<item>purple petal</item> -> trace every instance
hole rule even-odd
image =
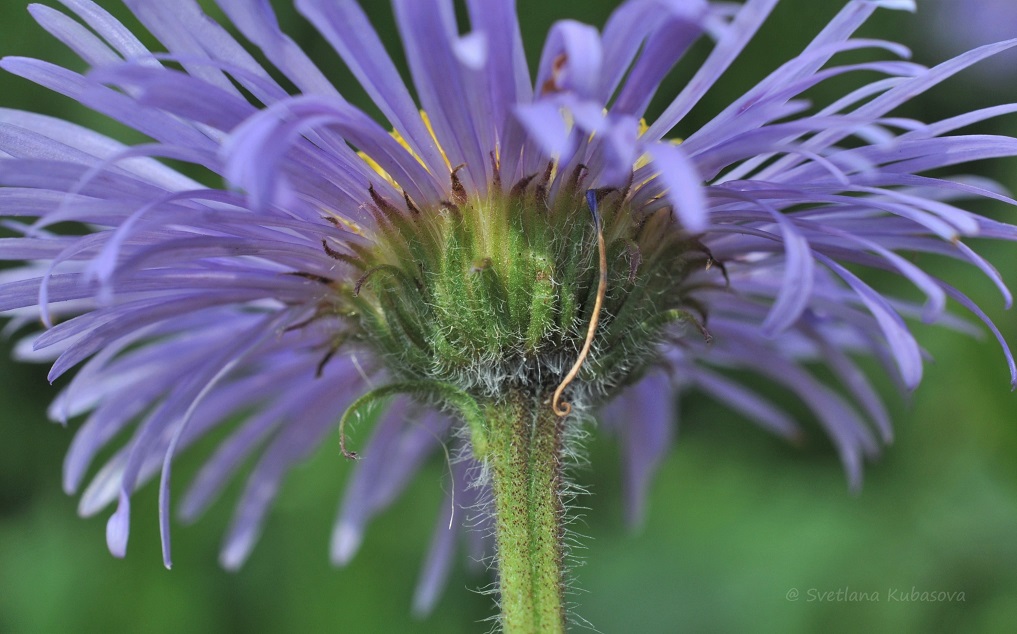
[[[907,387],[913,389],[918,385],[922,376],[922,359],[917,343],[904,322],[883,297],[851,272],[821,254],[816,254],[817,259],[822,261],[852,288],[876,319],[892,351],[902,378]]]
[[[562,116],[560,105],[550,101],[542,101],[529,105],[520,106],[515,111],[515,115],[531,139],[549,156],[558,156],[569,153],[572,142],[572,136],[569,127]]]
[[[126,59],[140,59],[150,56],[150,52],[133,33],[107,11],[90,0],[58,0],[65,6],[77,15],[93,30],[99,35]],[[158,66],[155,61],[145,62]]]
[[[176,0],[171,6],[163,3],[153,3],[146,0],[124,0],[133,13],[179,60],[189,74],[230,93],[241,94],[226,75],[213,65],[194,62],[205,59],[232,64],[274,85],[270,76],[244,48],[222,27],[205,15],[196,0]],[[259,82],[251,82],[241,75],[234,78],[263,103],[272,103],[275,95],[264,93]]]
[[[172,566],[170,535],[170,486],[173,460],[181,439],[191,423],[195,411],[209,393],[216,389],[221,381],[231,373],[268,338],[276,335],[277,327],[290,320],[290,311],[281,311],[277,314],[264,319],[248,332],[242,345],[234,349],[214,375],[208,379],[187,406],[173,432],[163,457],[159,489],[159,509],[161,546],[164,565],[168,570]]]
[[[465,187],[474,191],[485,191],[489,164],[488,149],[483,147],[480,131],[465,99],[465,87],[460,65],[451,46],[458,36],[453,3],[449,0],[392,0],[397,22],[420,101],[430,120],[436,137],[452,166],[467,164],[463,174]]]
[[[801,435],[800,428],[788,414],[757,394],[735,382],[720,375],[698,367],[689,377],[696,386],[715,398],[718,402],[741,413],[767,430],[788,439],[795,439]]]
[[[612,112],[642,116],[665,76],[691,46],[706,31],[710,5],[701,0],[688,1],[679,0],[670,2],[640,2],[628,3],[616,10],[605,27],[604,33],[606,66],[611,67],[603,74],[602,90],[620,80],[617,70],[626,70],[621,64],[630,55],[634,55],[640,39],[631,33],[618,34],[617,30],[629,31],[633,30],[652,29],[612,106]],[[620,45],[626,49],[616,61],[611,59],[612,49]],[[636,41],[618,42],[619,36]]]
[[[432,173],[441,173],[445,164],[438,147],[420,116],[420,112],[375,31],[357,3],[350,0],[297,0],[296,7],[329,41],[384,115],[406,140]]]
[[[605,423],[617,431],[623,448],[626,515],[627,522],[634,527],[640,525],[644,519],[647,495],[652,475],[672,445],[674,434],[673,430],[677,420],[674,393],[668,376],[661,372],[653,372],[618,396],[605,407],[601,417]]]
[[[941,282],[941,286],[948,295],[978,317],[990,330],[1003,350],[1008,366],[1011,378],[1010,385],[1011,391],[1017,390],[1017,364],[1009,346],[999,329],[987,315],[972,301],[965,295],[953,287],[945,283]]]
[[[261,49],[272,63],[284,73],[302,92],[333,97],[338,96],[336,89],[314,64],[296,43],[282,32],[269,0],[215,0],[231,21],[247,38]]]
[[[679,147],[664,143],[653,143],[645,149],[651,157],[655,169],[662,184],[667,190],[667,195],[672,204],[683,228],[694,233],[704,230],[708,221],[708,212],[702,180],[696,167]]]
[[[278,166],[288,148],[305,132],[317,126],[333,126],[348,140],[372,158],[402,186],[412,198],[422,203],[438,201],[443,198],[442,190],[422,165],[385,131],[366,115],[345,103],[329,101],[318,97],[306,96],[281,102],[251,118],[236,129],[222,151],[226,161],[226,175],[230,182],[249,190],[255,207],[273,204],[279,197]],[[379,178],[378,187],[389,188]]]
[[[332,390],[319,390],[315,399],[308,402],[299,423],[292,423],[281,428],[278,435],[268,448],[250,476],[244,492],[236,510],[220,554],[220,562],[227,569],[234,570],[240,567],[247,558],[259,536],[267,508],[278,492],[281,480],[293,464],[306,458],[314,448],[320,445],[325,435],[334,428],[336,421],[335,412],[340,411],[352,400],[352,395],[337,399]]]
[[[751,39],[776,4],[778,0],[748,0],[741,9],[707,59],[687,85],[650,127],[644,135],[647,141],[660,140],[682,120],[738,56]]]
[[[419,617],[425,616],[432,611],[447,581],[455,554],[457,538],[463,530],[468,519],[464,518],[472,504],[463,502],[470,484],[467,474],[469,467],[467,463],[460,462],[453,467],[453,480],[440,508],[430,546],[414,592],[413,605],[413,613]]]
[[[451,422],[443,416],[430,413],[419,420],[407,421],[405,403],[392,408],[379,422],[347,487],[339,515],[333,530],[331,550],[333,563],[342,566],[349,562],[359,548],[366,525],[379,512],[388,507],[410,482],[422,463],[435,449]]]
[[[8,57],[0,60],[0,68],[76,100],[161,142],[198,149],[216,150],[213,141],[194,128],[185,124],[165,113],[138,107],[130,97],[101,86],[79,75],[45,62],[24,58]]]
[[[91,65],[96,66],[120,61],[120,57],[104,43],[87,29],[64,13],[43,5],[35,4],[29,6],[29,11],[34,19],[50,34],[73,50],[76,54]]]
[[[488,55],[487,75],[491,99],[493,121],[499,126],[499,137],[504,139],[508,117],[513,106],[518,103],[529,103],[532,99],[533,91],[525,54],[514,0],[467,0],[471,25],[475,32],[483,34],[486,38]],[[513,152],[512,148],[503,148],[503,152]]]
[[[600,80],[603,55],[599,34],[595,28],[572,20],[563,20],[555,23],[549,32],[538,68],[537,79],[538,97],[545,97],[561,92],[571,92],[581,100],[595,100],[598,86]]]

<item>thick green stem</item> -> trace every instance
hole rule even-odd
[[[564,510],[561,498],[563,482],[563,438],[564,420],[555,416],[549,405],[533,398],[516,394],[486,407],[488,447],[486,455],[490,469],[495,506],[499,596],[503,629],[508,634],[553,634],[565,631],[563,560]]]

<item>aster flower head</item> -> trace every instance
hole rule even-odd
[[[249,556],[273,498],[288,470],[337,433],[343,454],[358,458],[334,527],[331,558],[340,565],[354,556],[370,519],[397,497],[421,464],[447,442],[452,484],[421,579],[415,606],[424,612],[433,603],[460,539],[479,561],[496,555],[504,626],[511,631],[552,631],[565,623],[565,502],[571,490],[563,470],[577,456],[580,436],[598,420],[623,444],[629,520],[639,522],[650,477],[671,443],[675,395],[692,391],[711,396],[780,436],[796,438],[799,424],[766,395],[738,382],[730,370],[750,370],[792,391],[830,435],[853,487],[860,483],[861,467],[892,435],[887,412],[856,359],[873,356],[905,391],[921,381],[923,356],[907,319],[969,327],[945,312],[951,298],[997,335],[1015,381],[1014,360],[991,320],[964,293],[920,268],[908,254],[942,255],[980,268],[1012,300],[999,274],[963,240],[972,236],[1013,241],[1017,228],[964,210],[968,199],[1017,204],[994,182],[944,174],[961,163],[1017,154],[1015,139],[957,131],[1017,108],[1002,105],[931,123],[895,116],[894,111],[952,75],[1015,44],[987,45],[931,68],[912,63],[902,45],[854,36],[877,9],[914,9],[908,0],[851,0],[800,54],[776,69],[700,128],[684,129],[687,116],[751,40],[778,0],[748,0],[743,4],[685,0],[632,0],[620,4],[601,30],[569,19],[552,26],[534,73],[527,66],[513,0],[467,0],[468,24],[458,24],[452,0],[392,0],[412,82],[405,82],[361,8],[351,0],[297,0],[296,8],[334,48],[385,119],[377,122],[346,98],[281,29],[267,1],[217,0],[245,42],[205,16],[196,2],[125,2],[166,51],[151,51],[105,10],[89,0],[60,0],[67,12],[33,4],[33,17],[89,64],[85,75],[34,59],[6,58],[1,67],[107,115],[151,139],[130,147],[70,123],[20,111],[0,111],[0,212],[16,236],[0,240],[0,258],[25,263],[3,272],[0,301],[13,333],[40,319],[46,328],[23,339],[23,356],[52,361],[51,381],[77,368],[49,409],[56,421],[84,417],[65,461],[65,489],[82,492],[80,512],[90,516],[116,504],[107,527],[108,548],[119,557],[126,553],[132,495],[143,482],[159,478],[164,560],[170,565],[170,477],[176,456],[220,427],[229,430],[176,507],[184,520],[196,520],[249,458],[255,461],[222,548],[222,564],[236,568]],[[713,40],[708,58],[657,118],[643,120],[657,89],[694,43]],[[853,74],[877,77],[830,103],[812,104],[802,95],[822,83]],[[870,285],[875,270],[897,275],[918,289],[925,302],[887,296]],[[354,449],[345,432],[377,403],[370,440]],[[130,439],[88,478],[97,454],[129,430]],[[886,61],[841,62],[841,54],[863,49],[884,52]],[[184,174],[165,160],[196,166]]]

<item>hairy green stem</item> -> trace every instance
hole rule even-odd
[[[495,507],[499,597],[503,630],[508,634],[553,634],[565,631],[563,559],[564,511],[561,495],[563,484],[563,433],[565,420],[555,416],[549,405],[531,397],[514,394],[501,401],[487,406],[488,464],[490,468]]]

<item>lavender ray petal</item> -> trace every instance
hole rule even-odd
[[[94,66],[119,62],[121,58],[103,42],[86,28],[72,18],[61,12],[45,5],[34,4],[29,6],[29,12],[39,25],[55,38],[63,43],[86,62]]]
[[[45,339],[41,338],[37,345],[44,347],[73,336],[77,337],[68,349],[63,352],[50,370],[49,380],[53,381],[69,369],[127,332],[187,312],[192,312],[223,305],[239,304],[262,297],[266,293],[255,291],[229,292],[219,291],[178,296],[168,295],[149,301],[139,301],[83,316],[59,325],[47,332]],[[107,318],[100,326],[95,323],[103,317]]]
[[[139,105],[154,108],[227,133],[257,111],[246,99],[189,75],[166,69],[148,67],[132,63],[106,66],[89,74],[89,78],[104,84],[111,84],[131,89],[131,93]]]
[[[222,345],[200,365],[193,368],[187,379],[172,389],[165,399],[141,425],[131,442],[127,459],[119,485],[119,505],[107,524],[107,538],[110,551],[121,557],[126,550],[130,509],[129,498],[136,485],[143,466],[151,451],[157,447],[160,439],[168,438],[182,422],[181,415],[221,370],[246,349],[257,339],[261,324],[257,324],[253,329],[240,330],[226,345]]]
[[[388,120],[408,142],[416,155],[420,157],[429,171],[435,175],[445,171],[445,161],[438,146],[421,117],[420,112],[380,39],[357,3],[350,0],[327,1],[321,0],[297,0],[296,7],[331,44]]]
[[[902,378],[907,386],[913,389],[920,382],[922,374],[922,361],[917,342],[901,318],[882,296],[849,271],[822,254],[816,254],[816,258],[820,260],[840,277],[855,291],[877,321],[892,352]]]
[[[179,508],[180,517],[187,522],[193,522],[218,498],[228,481],[239,469],[242,462],[270,435],[287,424],[297,424],[301,417],[302,404],[311,401],[321,391],[319,386],[307,382],[307,364],[302,364],[291,369],[295,378],[286,377],[280,393],[287,395],[276,399],[270,405],[245,421],[219,446],[213,456],[207,460],[189,487]],[[345,363],[339,370],[338,376],[334,370],[328,379],[339,379],[343,385],[354,383],[357,376],[352,364]]]
[[[418,421],[406,421],[404,408],[400,408],[386,415],[379,424],[343,497],[343,503],[333,529],[331,550],[333,563],[342,566],[350,561],[358,549],[367,523],[379,512],[387,507],[405,488],[424,460],[432,453],[451,424],[447,418],[433,413],[428,414]],[[370,465],[363,465],[370,453],[375,456]]]
[[[77,490],[93,457],[138,415],[156,401],[165,390],[164,386],[173,384],[183,378],[184,369],[200,361],[214,338],[203,338],[195,345],[180,340],[174,348],[174,364],[164,364],[166,350],[161,347],[152,348],[158,355],[137,353],[111,367],[104,367],[95,371],[109,382],[108,395],[91,414],[75,435],[64,462],[64,488],[69,494]],[[92,378],[92,370],[104,360],[99,356],[89,361],[67,389],[84,391],[86,387],[99,387]],[[131,344],[136,338],[123,339],[108,349],[114,350]]]
[[[827,340],[818,333],[812,333],[813,338],[819,347],[824,360],[840,380],[841,385],[845,386],[858,401],[875,424],[880,433],[883,443],[888,444],[893,441],[893,432],[888,413],[880,397],[858,366],[840,349]]]
[[[580,100],[595,100],[603,62],[603,52],[599,34],[594,27],[571,20],[562,20],[553,25],[547,37],[538,67],[536,82],[538,98],[546,98],[556,93],[563,92],[572,93]]]
[[[397,23],[406,51],[407,59],[421,103],[428,116],[439,144],[453,167],[465,163],[464,185],[474,191],[482,191],[486,180],[489,158],[481,144],[481,139],[474,120],[464,99],[464,86],[459,64],[452,49],[452,43],[457,36],[454,8],[451,0],[393,0]]]
[[[611,108],[613,113],[630,114],[638,117],[644,114],[661,82],[685,53],[703,34],[707,28],[708,6],[705,2],[682,2],[671,3],[673,14],[663,18],[662,22],[648,37],[639,56],[629,72]],[[658,19],[654,18],[651,23],[656,24]]]
[[[463,520],[456,521],[456,516],[467,511],[454,497],[467,489],[468,481],[466,474],[468,467],[460,461],[453,468],[453,477],[452,488],[442,501],[431,543],[414,592],[413,603],[413,613],[419,617],[425,616],[432,611],[447,581],[455,553],[457,538],[463,529]]]
[[[748,0],[736,16],[707,59],[687,85],[643,135],[648,142],[660,140],[682,120],[738,56],[756,32],[776,4],[778,0]]]
[[[219,388],[223,380],[231,374],[254,353],[258,350],[267,339],[278,334],[277,330],[285,323],[290,320],[296,311],[290,308],[275,315],[270,315],[258,322],[243,345],[235,349],[216,372],[200,389],[183,412],[168,441],[161,463],[161,471],[158,496],[160,537],[164,566],[169,570],[172,566],[170,531],[170,486],[173,460],[181,443],[185,446],[201,433],[209,421],[195,423],[195,410],[204,403],[210,393]],[[210,420],[223,421],[227,412],[220,412]],[[158,458],[158,453],[153,457]]]
[[[221,8],[235,26],[253,43],[258,46],[270,61],[304,93],[323,95],[329,97],[338,97],[339,93],[298,45],[289,37],[282,32],[269,0],[216,0],[216,4]]]
[[[411,197],[421,203],[437,202],[443,198],[442,189],[420,163],[394,139],[363,113],[344,103],[331,102],[318,97],[306,96],[282,102],[254,116],[236,129],[223,151],[226,161],[226,176],[232,183],[243,186],[251,193],[255,208],[272,202],[278,188],[275,176],[276,168],[283,159],[283,154],[304,131],[319,126],[334,126],[351,142],[373,159],[406,189]],[[382,179],[377,178],[379,187],[388,188]]]
[[[1010,385],[1011,391],[1017,390],[1017,364],[1009,346],[999,329],[980,307],[957,289],[944,282],[940,282],[943,289],[950,297],[959,303],[976,316],[990,329],[1003,351],[1007,362],[1011,378]]]
[[[215,150],[214,142],[196,129],[183,123],[167,114],[149,109],[139,108],[130,97],[102,86],[80,75],[46,62],[25,58],[7,57],[0,60],[0,68],[61,94],[69,97],[149,136],[164,143],[197,149]]]
[[[754,392],[736,382],[698,366],[689,376],[694,385],[714,398],[720,403],[742,414],[768,431],[789,440],[793,440],[801,435],[801,429],[788,414]]]
[[[82,164],[92,165],[101,160],[108,160],[115,157],[123,157],[117,163],[117,173],[130,175],[157,187],[168,189],[192,189],[197,186],[195,181],[152,159],[142,155],[132,156],[133,148],[128,148],[121,143],[77,125],[43,115],[15,110],[0,109],[0,123],[6,128],[16,128],[34,135],[36,139],[49,139],[74,151],[56,157],[54,161],[66,161],[72,156],[78,156]],[[43,160],[43,156],[30,155],[23,145],[20,152],[35,160]],[[65,188],[69,193],[73,188]],[[42,191],[34,194],[42,196]],[[61,198],[60,203],[67,202]]]
[[[452,511],[453,501],[450,494],[447,494],[442,501],[429,548],[413,595],[413,614],[419,617],[427,616],[434,608],[447,582],[455,552],[456,540],[460,527],[453,523]]]
[[[507,120],[515,104],[530,102],[534,96],[516,10],[516,0],[466,0],[471,26],[476,32],[484,34],[488,42],[488,60],[487,81],[491,96],[492,114],[493,120],[498,127],[498,134],[502,152],[510,153],[520,148],[511,148],[505,145]]]
[[[832,438],[843,463],[851,487],[856,490],[861,484],[861,466],[862,452],[875,452],[877,447],[868,430],[852,409],[835,393],[799,367],[762,346],[757,347],[739,338],[738,351],[718,354],[719,360],[726,356],[735,365],[746,366],[791,389],[814,413]],[[718,326],[714,321],[712,326],[715,330]]]
[[[404,399],[398,399],[382,415],[355,466],[344,493],[341,509],[333,530],[330,550],[333,563],[340,566],[347,564],[353,557],[361,544],[363,530],[375,510],[374,490],[383,470],[394,461],[392,449],[405,423],[408,405]]]
[[[560,106],[552,101],[539,101],[533,104],[518,106],[514,112],[515,116],[519,123],[526,132],[528,138],[548,156],[559,156],[570,154],[574,144],[574,138],[561,115]],[[507,171],[513,172],[513,179],[517,174],[506,156],[505,160]]]
[[[874,119],[903,104],[971,65],[1017,45],[1017,39],[980,47],[942,63],[922,75],[897,84],[859,107],[852,114],[856,116],[865,117]],[[825,148],[837,143],[847,135],[841,130],[830,130],[816,135],[804,143],[807,147],[814,150]],[[778,161],[768,168],[766,178],[770,175],[785,172],[797,162],[792,156]]]
[[[672,445],[674,435],[673,428],[677,422],[674,392],[669,377],[662,372],[653,372],[618,396],[603,409],[602,419],[617,431],[623,448],[626,518],[630,526],[640,526],[644,520],[648,490],[652,475]]]
[[[492,54],[491,45],[484,32],[475,31],[454,40],[451,47],[460,72],[463,89],[463,96],[481,148],[488,157],[496,156],[500,148],[498,134],[500,126],[504,123],[504,119],[494,119],[494,98],[490,83],[501,83],[501,78],[492,78],[489,66]],[[484,163],[483,180],[476,184],[476,192],[482,196],[487,195],[489,183],[493,181],[494,167],[490,159]]]
[[[101,7],[90,0],[57,0],[79,17],[118,52],[124,59],[134,59],[146,64],[159,65],[153,60],[144,58],[149,58],[151,53],[132,32],[111,14]]]
[[[608,18],[603,30],[604,66],[597,96],[606,103],[619,85],[627,72],[636,72],[629,69],[648,37],[672,29],[677,25],[698,25],[699,32],[718,27],[709,23],[716,21],[718,17],[705,0],[639,0],[622,4]],[[669,52],[655,54],[640,53],[637,63],[665,67],[665,72],[676,63],[682,52],[682,48],[679,44]],[[658,87],[659,81],[629,81],[621,93],[631,93],[633,97],[642,90],[646,90],[648,98]],[[648,78],[653,75],[644,70]]]
[[[784,273],[781,288],[776,300],[761,327],[764,335],[771,336],[790,327],[796,322],[808,305],[814,281],[814,262],[809,241],[794,223],[783,214],[764,202],[744,194],[740,195],[730,190],[724,194],[732,194],[748,203],[758,205],[776,224],[779,228],[785,255]]]
[[[686,155],[682,149],[669,144],[655,143],[645,148],[659,174],[658,179],[667,190],[667,194],[683,227],[690,232],[702,231],[706,227],[709,213],[701,178],[696,166]]]
[[[193,63],[186,59],[205,58],[237,66],[275,86],[275,82],[253,57],[223,28],[204,14],[198,3],[193,0],[177,0],[171,5],[144,0],[124,0],[132,12],[168,49],[173,54],[181,57],[183,66],[188,73],[237,96],[242,94],[222,72],[207,64]],[[262,90],[260,82],[251,82],[241,75],[234,78],[263,103],[273,103],[273,95]]]
[[[225,568],[233,570],[242,565],[249,555],[260,533],[262,523],[268,506],[277,495],[282,477],[294,463],[304,458],[321,443],[323,438],[336,424],[336,412],[341,411],[352,401],[353,395],[347,392],[337,395],[334,390],[322,388],[315,398],[307,403],[300,422],[283,427],[270,445],[250,476],[222,547],[220,561]]]

